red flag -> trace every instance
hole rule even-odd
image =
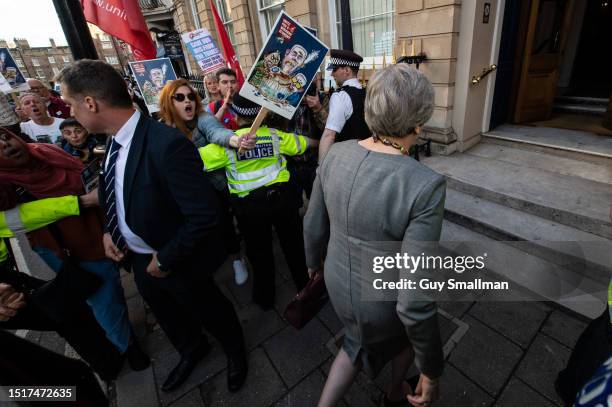
[[[210,3],[214,18],[215,27],[217,31],[223,54],[231,69],[232,69],[236,72],[239,85],[241,87],[244,82],[244,77],[239,62],[232,45],[229,37],[225,29],[225,27],[219,15],[213,0],[210,0]]]
[[[81,0],[81,2],[86,20],[95,25],[107,33],[126,42],[132,47],[134,56],[136,60],[154,59],[156,56],[156,49],[141,11],[137,0]]]

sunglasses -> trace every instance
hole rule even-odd
[[[190,100],[190,101],[194,101],[196,100],[196,96],[193,92],[186,95],[181,93],[177,93],[172,96],[172,98],[179,102],[183,102],[185,99],[186,98]]]

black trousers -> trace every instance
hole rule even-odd
[[[231,210],[229,190],[226,188],[222,192],[216,189],[220,204],[221,210],[221,231],[228,254],[234,255],[240,253],[240,239],[236,231],[234,223],[234,218]]]
[[[80,305],[73,308],[62,322],[58,322],[49,317],[45,312],[34,304],[28,302],[26,297],[27,306],[19,310],[17,315],[4,322],[0,322],[0,329],[18,330],[23,329],[41,331],[55,331],[67,341],[103,380],[114,380],[117,376],[122,367],[124,359],[117,349],[106,337],[105,333],[96,320],[89,306],[84,302]],[[0,280],[13,285],[16,290],[23,292],[27,285],[39,285],[45,281],[17,273],[11,273],[13,278]],[[9,356],[11,348],[0,348],[0,353],[2,358]],[[33,355],[32,363],[38,363]]]
[[[273,306],[275,298],[275,272],[272,239],[272,227],[276,231],[286,260],[297,290],[301,290],[308,282],[307,268],[305,259],[302,220],[299,215],[298,208],[290,189],[285,185],[273,185],[252,192],[244,198],[233,197],[232,202],[237,216],[240,229],[245,239],[247,256],[254,269],[253,284],[253,299],[255,303],[266,307]]]
[[[48,402],[43,404],[51,406],[82,406],[101,407],[108,406],[107,400],[92,372],[82,361],[71,359],[53,352],[7,332],[0,330],[0,348],[2,352],[0,359],[0,385],[31,386],[76,386],[76,402]],[[38,403],[23,402],[18,405],[38,405]]]
[[[132,263],[136,285],[140,293],[155,315],[158,322],[182,358],[190,358],[202,343],[208,341],[202,332],[202,326],[221,343],[226,354],[235,354],[244,350],[244,343],[242,329],[232,304],[220,291],[206,267],[193,264],[183,266],[180,270],[172,270],[166,278],[158,278],[150,275],[145,271],[151,260],[151,255],[133,254]],[[205,264],[206,258],[200,259]]]

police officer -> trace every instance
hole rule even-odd
[[[257,130],[255,148],[244,152],[214,144],[210,144],[199,149],[205,170],[210,171],[225,167],[232,205],[237,216],[239,227],[245,238],[247,256],[253,267],[253,301],[265,310],[273,307],[275,298],[275,276],[272,243],[272,226],[276,231],[293,279],[299,292],[306,285],[308,278],[305,260],[302,223],[297,206],[288,187],[289,173],[284,155],[294,155],[303,154],[309,146],[314,148],[319,142],[296,134],[283,132],[263,125]],[[232,109],[236,112],[239,129],[235,133],[240,136],[250,131],[249,127],[258,113],[260,107],[239,95],[235,95],[232,102]]]
[[[333,143],[354,139],[365,139],[371,135],[365,120],[364,113],[365,92],[357,78],[359,67],[364,58],[351,51],[332,49],[330,53],[331,57],[327,70],[331,70],[334,80],[339,87],[332,95],[329,102],[329,113],[319,148],[319,161],[320,163]]]

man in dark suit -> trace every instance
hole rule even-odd
[[[88,131],[113,135],[103,166],[100,187],[100,202],[105,211],[107,232],[104,236],[104,245],[108,257],[121,262],[129,252],[136,283],[140,293],[150,306],[162,328],[181,356],[180,362],[170,373],[161,389],[165,391],[173,390],[186,380],[197,363],[208,353],[210,346],[201,332],[202,325],[221,343],[228,358],[228,390],[237,391],[246,379],[247,365],[241,326],[231,303],[221,292],[213,280],[212,274],[225,260],[226,252],[218,231],[219,207],[214,190],[205,177],[201,161],[193,144],[176,129],[165,126],[134,110],[126,86],[120,74],[109,65],[100,61],[81,60],[62,71],[58,77],[64,97],[71,106],[73,114]]]

